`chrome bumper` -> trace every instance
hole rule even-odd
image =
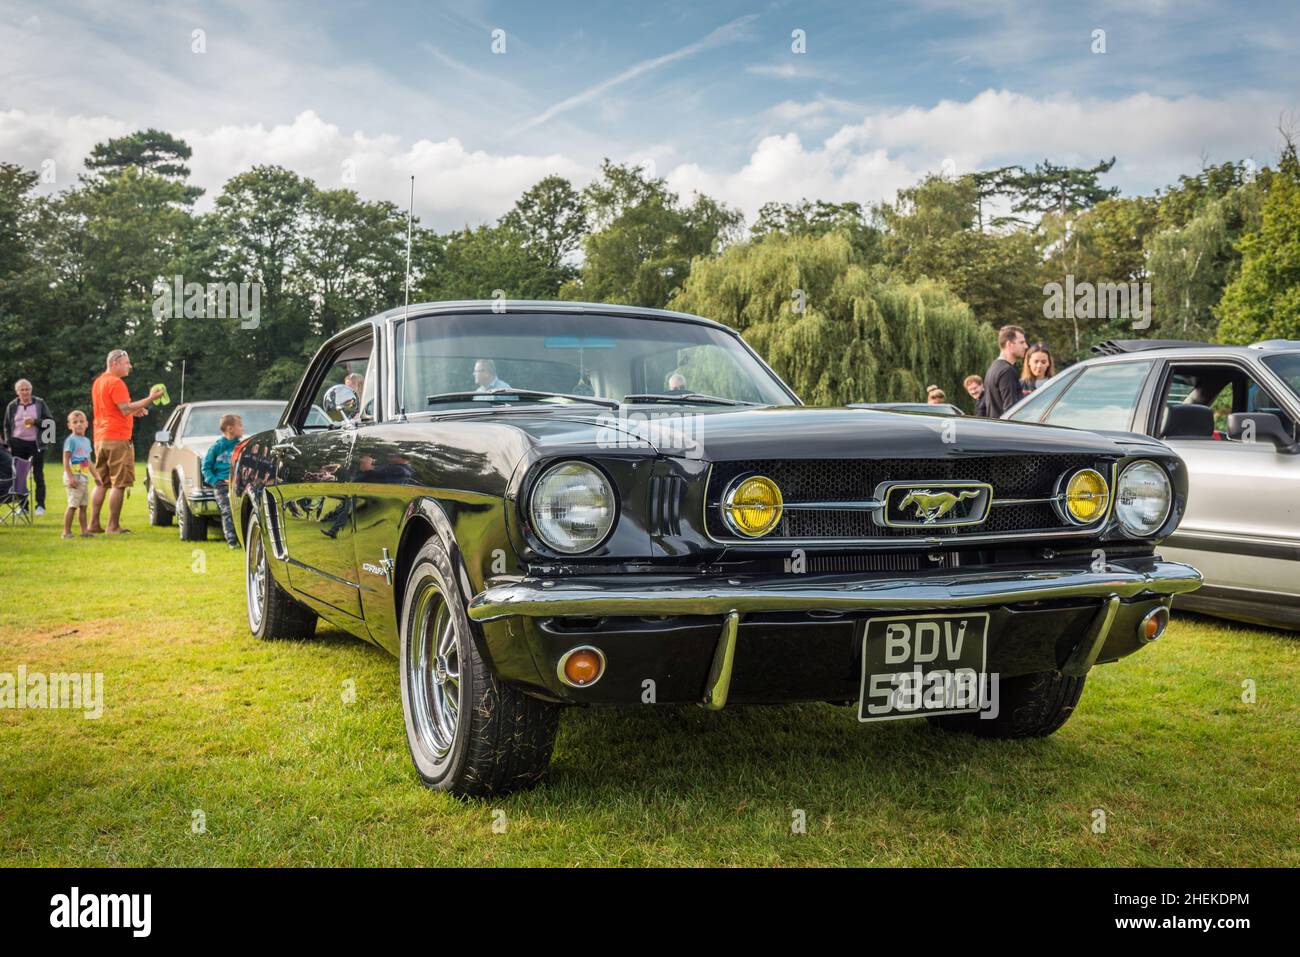
[[[471,600],[467,611],[473,620],[483,622],[514,616],[544,618],[568,616],[720,615],[764,611],[930,610],[972,608],[1077,597],[1132,599],[1143,595],[1170,596],[1195,590],[1201,583],[1201,573],[1189,566],[1155,558],[1111,563],[1096,571],[1088,564],[1078,566],[1042,565],[866,575],[697,576],[633,575],[562,579],[527,578],[492,585]]]
[[[188,507],[191,513],[200,516],[216,516],[220,514],[219,504],[216,499],[215,492],[209,489],[187,492],[183,492]]]

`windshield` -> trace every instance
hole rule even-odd
[[[510,390],[555,393],[555,397],[520,395],[499,397],[506,401],[566,405],[574,396],[608,400],[659,401],[663,395],[697,405],[714,396],[725,404],[743,403],[787,405],[793,401],[775,377],[728,333],[696,323],[605,315],[480,313],[471,315],[436,315],[410,320],[410,336],[396,335],[396,372],[400,406],[409,413],[439,409],[470,408],[487,399],[464,393]]]
[[[1295,397],[1300,398],[1300,352],[1296,353],[1285,353],[1263,357],[1262,361],[1280,378],[1284,381]]]
[[[193,408],[188,417],[182,438],[220,435],[219,421],[227,412],[241,416],[246,436],[273,429],[277,425],[283,410],[283,404],[267,405],[263,404],[251,405],[232,403],[228,405]]]

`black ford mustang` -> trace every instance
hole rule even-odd
[[[408,743],[424,782],[462,795],[498,793],[536,781],[549,761],[561,704],[730,704],[824,700],[855,705],[860,721],[929,716],[938,726],[1001,738],[1049,735],[1071,715],[1091,666],[1130,654],[1164,632],[1171,596],[1199,585],[1195,569],[1159,559],[1154,547],[1179,524],[1188,483],[1181,460],[1159,441],[1138,436],[889,411],[806,408],[732,329],[699,317],[627,307],[566,303],[462,302],[409,306],[363,321],[330,340],[314,358],[276,429],[251,436],[235,451],[233,495],[246,552],[249,626],[258,638],[308,637],[319,616],[398,656]]]

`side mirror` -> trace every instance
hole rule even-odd
[[[1228,420],[1228,433],[1230,438],[1249,443],[1264,440],[1270,441],[1280,453],[1291,454],[1300,453],[1300,443],[1284,428],[1278,415],[1270,412],[1230,413]]]
[[[334,422],[342,422],[355,419],[359,410],[360,402],[355,392],[348,386],[344,384],[338,384],[328,389],[323,397],[321,405],[324,412],[329,419]]]
[[[166,429],[162,429],[155,432],[155,441],[159,443],[167,444],[172,441],[172,435],[170,431]]]

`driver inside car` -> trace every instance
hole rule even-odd
[[[508,383],[498,377],[494,360],[485,358],[476,361],[473,374],[476,385],[476,391],[483,392],[488,392],[499,389],[510,389],[511,387]]]

